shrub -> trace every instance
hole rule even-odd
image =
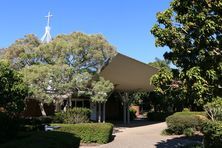
[[[18,119],[12,118],[11,118],[7,115],[5,113],[1,113],[0,111],[0,143],[2,143],[7,141],[15,137],[17,133],[19,128],[19,124],[17,120]]]
[[[45,116],[47,117],[42,116],[40,117],[35,117],[21,118],[20,121],[21,125],[20,130],[25,131],[44,131],[44,128],[45,124],[50,124],[52,121],[52,117]]]
[[[204,121],[208,120],[203,114],[202,112],[178,112],[166,118],[167,125],[170,130],[176,134],[182,134],[184,133],[184,129],[191,128],[194,130],[200,130]]]
[[[164,129],[161,133],[161,135],[172,135],[173,133],[174,132],[169,129]]]
[[[136,117],[136,110],[132,109],[128,110],[130,111],[130,120],[134,120]]]
[[[89,122],[90,113],[91,113],[90,109],[85,108],[81,108],[75,107],[76,108],[69,109],[65,112],[56,113],[55,115],[54,122],[56,123],[60,122],[61,123],[73,124],[80,123],[85,123]]]
[[[113,129],[113,125],[108,123],[84,123],[80,124],[52,124],[54,125],[61,126],[61,128],[57,130],[60,131],[70,133],[72,133],[81,138],[81,141],[84,143],[94,143],[92,142],[99,143],[107,143],[110,141],[112,134]]]
[[[149,112],[147,115],[147,119],[150,121],[165,121],[165,120],[168,116],[172,115],[172,113],[162,112]]]
[[[51,131],[53,132],[28,132],[24,133],[16,138],[15,140],[11,140],[11,141],[0,145],[1,148],[65,148],[78,148],[80,143],[80,138],[76,137],[74,134],[61,132],[55,131]]]
[[[24,110],[25,104],[24,105],[24,100],[28,95],[28,86],[23,82],[22,75],[21,75],[16,71],[11,68],[10,67],[7,63],[0,61],[0,108],[2,109],[9,114],[15,116],[19,113]]]
[[[218,148],[222,147],[222,123],[221,121],[211,122],[213,121],[204,123],[203,127],[203,131],[202,131],[204,134],[204,147],[209,148]]]
[[[194,135],[195,130],[192,128],[187,128],[183,130],[183,134],[189,137]]]
[[[207,114],[211,119],[213,121],[215,120],[222,121],[222,98],[218,97],[216,98],[215,98],[213,102],[207,103],[204,107],[205,110]]]
[[[64,119],[63,114],[65,113],[61,112],[59,112],[55,113],[55,116],[53,118],[53,122],[56,123],[63,123],[64,122],[63,117]]]
[[[184,108],[182,112],[190,112],[190,109],[188,108]]]

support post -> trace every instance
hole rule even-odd
[[[129,96],[127,92],[126,92],[125,96],[126,94],[125,98],[126,97],[127,106],[126,110],[127,108],[127,124],[130,124],[130,117],[129,104],[130,106],[129,101]]]
[[[105,122],[106,116],[105,118],[106,114],[106,110],[105,106],[106,108],[106,103],[104,101],[103,106],[103,123],[105,123]]]
[[[124,124],[126,124],[126,103],[124,98],[123,105],[123,112],[124,116],[123,114],[124,121]]]

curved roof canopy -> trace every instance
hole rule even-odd
[[[109,80],[115,85],[115,90],[118,91],[152,91],[154,88],[154,86],[150,84],[150,79],[152,75],[158,72],[158,69],[136,60],[122,54],[118,53],[111,61],[111,62],[104,67],[100,72],[100,76],[104,77],[104,79]]]

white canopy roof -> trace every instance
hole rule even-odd
[[[112,60],[110,63],[103,68],[100,74],[100,76],[104,77],[104,79],[109,80],[115,85],[115,90],[120,91],[152,91],[155,87],[150,84],[150,79],[152,75],[158,72],[158,69],[136,60],[122,54],[118,53]]]

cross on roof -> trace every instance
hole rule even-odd
[[[44,16],[48,19],[47,24],[48,27],[50,24],[50,17],[54,16],[52,15],[51,15],[50,11],[49,11],[47,16]]]

